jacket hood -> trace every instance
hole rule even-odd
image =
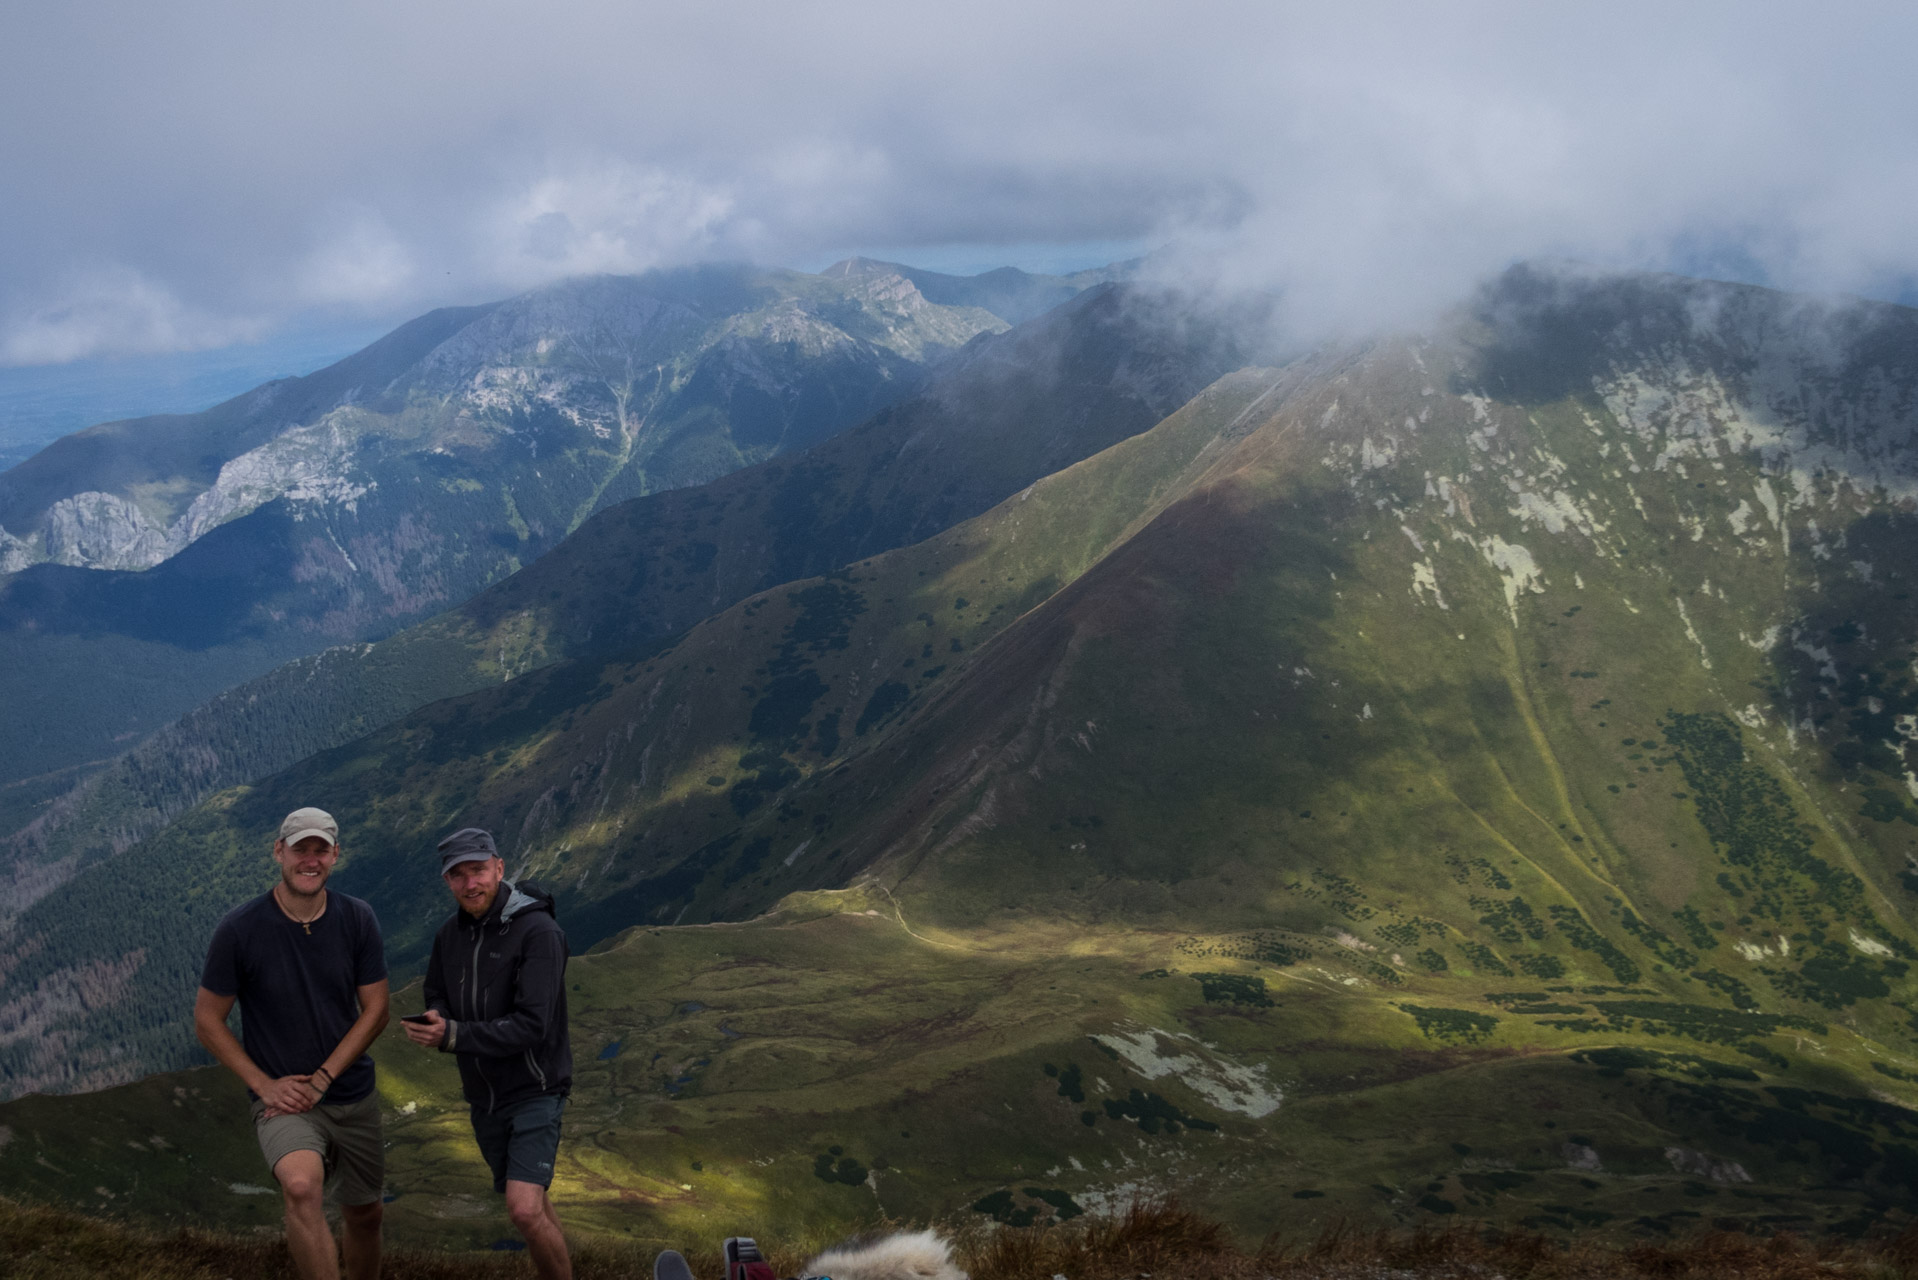
[[[530,879],[518,882],[502,880],[492,906],[485,915],[476,920],[462,912],[458,916],[462,929],[483,928],[496,924],[506,924],[519,917],[542,913],[558,918],[553,897]]]
[[[505,922],[528,912],[540,912],[557,917],[553,898],[534,882],[529,880],[518,883],[502,882],[501,889],[505,902],[500,911],[500,919]]]

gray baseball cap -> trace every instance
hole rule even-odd
[[[338,843],[338,824],[330,814],[316,807],[304,807],[287,814],[281,825],[279,839],[290,846],[309,836],[318,836],[326,840],[328,844],[337,847]]]
[[[463,862],[488,860],[498,857],[493,837],[483,829],[469,827],[457,831],[440,842],[437,847],[441,857],[441,870],[442,876],[453,867]]]

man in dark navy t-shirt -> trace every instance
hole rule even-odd
[[[270,891],[235,908],[218,923],[211,941],[195,1006],[195,1030],[203,1046],[247,1085],[261,1149],[283,1192],[288,1247],[302,1280],[336,1280],[341,1273],[322,1198],[329,1185],[337,1192],[345,1228],[343,1246],[348,1280],[375,1280],[380,1270],[384,1147],[372,1060],[366,1051],[388,1021],[389,992],[382,940],[376,917],[368,903],[325,887],[339,856],[337,823],[321,809],[302,808],[285,817],[272,853],[282,875]],[[242,1038],[236,1038],[225,1021],[237,1000],[242,1014]]]

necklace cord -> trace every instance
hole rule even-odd
[[[294,915],[280,898],[278,890],[280,886],[276,885],[272,891],[272,897],[284,916],[295,923],[300,924],[307,935],[311,936],[311,925],[324,915],[328,906],[328,899],[323,896],[319,909],[311,916],[304,918]],[[325,896],[326,891],[322,889],[320,893]]]

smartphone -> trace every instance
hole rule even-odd
[[[432,1019],[430,1015],[422,1013],[414,1015],[403,1015],[400,1021],[420,1025],[427,1025],[431,1023]]]

